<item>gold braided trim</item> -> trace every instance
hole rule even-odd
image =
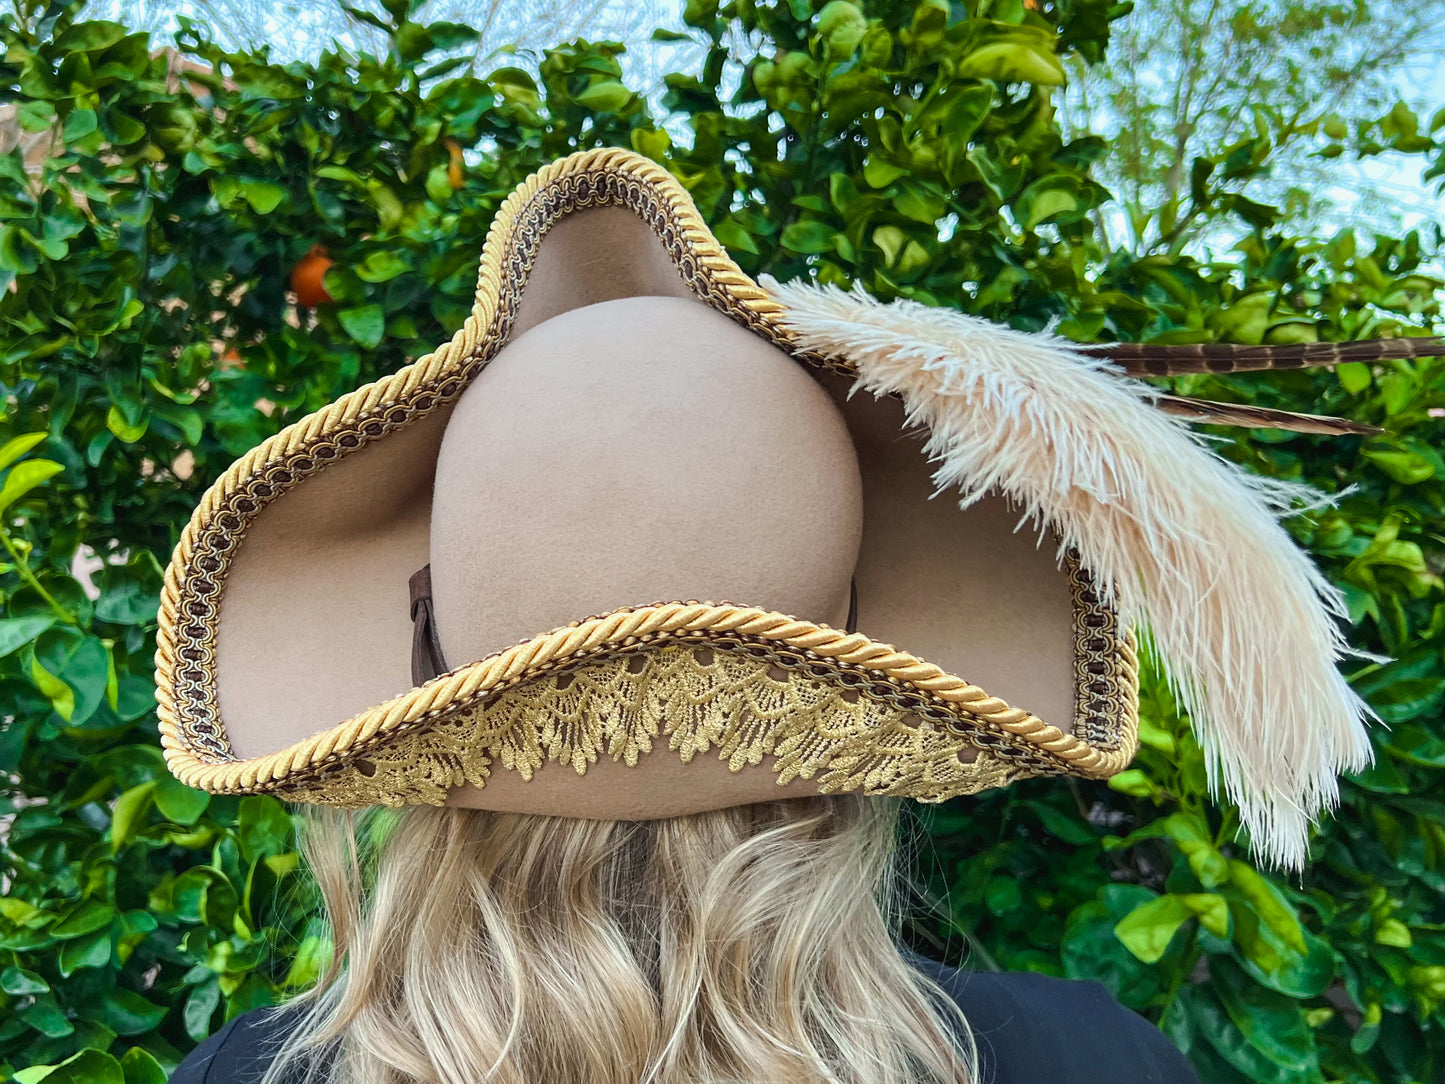
[[[934,801],[1004,785],[1028,771],[1022,764],[975,747],[957,733],[930,723],[907,709],[822,682],[798,678],[763,659],[705,647],[674,645],[596,660],[530,681],[483,703],[376,744],[368,753],[281,781],[274,792],[288,800],[355,808],[371,805],[443,804],[454,788],[469,783],[484,790],[495,764],[529,779],[546,762],[571,766],[580,777],[603,757],[633,767],[657,746],[690,763],[697,756],[715,755],[735,773],[770,758],[780,786],[798,778],[814,780],[821,793],[859,792]]]
[[[820,680],[832,673],[877,673],[884,686],[908,688],[969,730],[975,720],[1038,763],[1025,765],[1026,773],[1101,775],[1122,769],[1137,720],[1135,659],[1110,609],[1096,598],[1082,573],[1074,569],[1079,736],[1067,735],[963,681],[892,647],[761,610],[677,602],[624,610],[541,636],[407,693],[277,754],[237,761],[226,737],[216,697],[215,651],[220,602],[230,561],[255,514],[325,465],[408,425],[455,400],[507,340],[540,239],[559,217],[585,206],[627,206],[651,225],[694,295],[805,360],[851,376],[848,360],[804,355],[771,319],[781,308],[742,272],[713,238],[685,190],[664,168],[627,150],[605,149],[578,153],[543,168],[518,187],[498,210],[484,245],[473,312],[450,342],[413,363],[347,395],[288,427],[236,461],[205,493],[176,545],[162,588],[156,656],[160,727],[168,764],[182,781],[214,791],[269,789],[289,773],[309,771],[364,747],[377,736],[438,716],[468,697],[479,698],[594,652],[679,636],[725,642],[743,636],[817,656]]]
[[[764,658],[801,669],[809,676],[881,700],[905,703],[913,710],[969,736],[970,742],[1011,748],[1012,756],[1039,774],[1107,775],[1120,769],[1133,753],[1127,731],[1110,750],[1089,744],[927,662],[857,633],[847,633],[758,608],[678,602],[620,610],[552,631],[440,677],[277,753],[243,760],[203,760],[184,744],[166,747],[169,769],[185,784],[215,792],[268,790],[277,781],[368,749],[378,737],[461,711],[486,701],[489,695],[601,653],[643,649],[683,639],[735,651],[756,643]]]

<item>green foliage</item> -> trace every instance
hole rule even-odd
[[[700,71],[667,76],[664,117],[621,75],[618,44],[573,42],[547,52],[537,67],[467,75],[451,56],[476,37],[467,27],[410,23],[405,0],[385,4],[389,53],[275,65],[262,53],[226,53],[188,22],[180,46],[201,71],[182,71],[141,35],[32,0],[0,20],[0,97],[48,155],[0,154],[0,380],[7,405],[0,437],[0,699],[0,817],[0,1079],[158,1082],[188,1048],[230,1016],[313,981],[327,949],[311,925],[285,809],[266,797],[212,798],[174,783],[158,752],[151,677],[156,601],[165,559],[205,483],[269,433],[444,340],[468,312],[479,245],[498,202],[533,168],[581,146],[630,145],[669,165],[747,271],[851,284],[1084,339],[1291,341],[1401,333],[1438,323],[1442,284],[1426,271],[1419,238],[1297,237],[1270,207],[1232,203],[1246,238],[1220,262],[1101,250],[1092,224],[1109,196],[1090,175],[1105,140],[1062,136],[1051,105],[1067,56],[1104,56],[1113,8],[1099,0],[1054,5],[690,0],[685,19],[708,50]],[[1223,450],[1254,470],[1350,493],[1291,525],[1348,595],[1354,643],[1385,661],[1360,660],[1351,677],[1391,728],[1376,730],[1379,764],[1345,786],[1341,814],[1320,828],[1312,867],[1298,884],[1250,866],[1232,810],[1211,800],[1204,761],[1157,675],[1145,680],[1143,748],[1134,767],[1108,784],[1027,784],[930,813],[941,914],[920,920],[913,936],[953,954],[967,936],[977,962],[1098,979],[1167,1029],[1210,1082],[1425,1082],[1445,1071],[1445,805],[1436,796],[1445,753],[1438,708],[1445,695],[1445,464],[1439,452],[1445,364],[1401,361],[1260,378],[1201,376],[1178,380],[1182,393],[1349,415],[1390,429],[1366,441],[1245,432]],[[293,268],[317,245],[328,253],[324,302],[302,309],[289,291]],[[723,38],[742,29],[764,44],[738,73]]]
[[[1445,127],[1445,114],[1421,109],[1419,81],[1401,77],[1407,65],[1426,70],[1439,63],[1445,47],[1435,0],[1357,0],[1348,4],[1291,0],[1156,0],[1138,6],[1121,24],[1103,64],[1071,64],[1065,111],[1093,131],[1101,116],[1114,136],[1110,155],[1097,169],[1117,196],[1119,213],[1100,219],[1100,226],[1132,248],[1174,253],[1238,237],[1241,217],[1268,215],[1272,204],[1313,225],[1347,216],[1383,225],[1399,223],[1402,212],[1421,212],[1429,222],[1428,198],[1416,201],[1359,171],[1341,168],[1342,163],[1390,153],[1428,153]],[[1341,192],[1358,196],[1340,213]]]

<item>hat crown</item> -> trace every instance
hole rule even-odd
[[[455,405],[438,454],[431,519],[432,596],[446,664],[453,668],[580,617],[654,602],[691,600],[759,604],[823,624],[843,625],[862,532],[863,503],[857,458],[843,416],[812,375],[780,349],[701,303],[672,297],[632,297],[589,305],[546,320],[502,349]]]

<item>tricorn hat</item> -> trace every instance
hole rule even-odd
[[[1336,797],[1336,773],[1369,761],[1362,706],[1336,671],[1338,597],[1276,521],[1297,492],[1245,474],[1212,453],[1172,412],[1208,417],[1208,406],[1171,400],[1123,372],[1160,370],[1147,351],[1108,357],[907,300],[886,304],[832,287],[751,281],[720,248],[681,185],[660,165],[610,148],[557,160],[524,182],[499,209],[483,249],[475,308],[455,337],[434,352],[298,421],[240,458],[206,492],[178,544],[164,581],[157,654],[161,728],[168,764],[181,781],[207,790],[343,805],[439,803],[586,817],[651,818],[794,795],[855,791],[936,801],[1034,776],[1108,777],[1128,765],[1138,741],[1136,629],[1167,666],[1206,751],[1262,853],[1290,865],[1303,861],[1308,821]]]

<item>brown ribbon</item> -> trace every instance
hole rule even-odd
[[[410,615],[414,625],[411,652],[411,673],[414,686],[419,686],[450,670],[444,659],[433,607],[430,565],[426,564],[409,578]],[[850,600],[845,629],[848,633],[856,632],[857,602],[856,580],[850,583]]]
[[[410,612],[414,627],[411,654],[411,672],[414,686],[419,686],[448,670],[441,647],[433,607],[430,565],[426,564],[409,578]]]

